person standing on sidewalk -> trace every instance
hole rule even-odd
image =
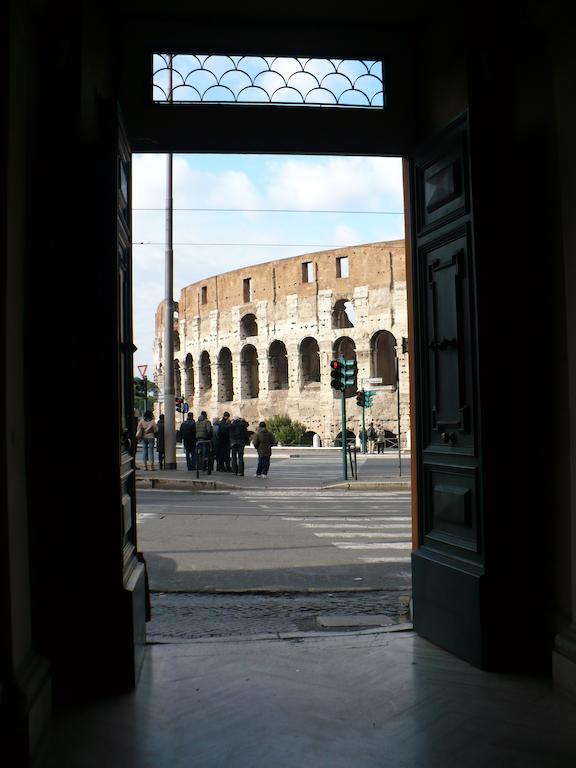
[[[143,444],[143,450],[144,466],[145,470],[149,469],[148,462],[151,464],[150,470],[155,470],[154,459],[154,448],[155,438],[158,431],[157,424],[153,417],[153,413],[148,410],[144,414],[143,418],[139,423],[136,435],[137,440],[141,440]]]
[[[230,459],[230,413],[225,411],[219,423],[217,453],[216,452],[217,467],[220,471],[231,472]]]
[[[373,422],[371,422],[367,430],[368,448],[368,454],[374,454],[375,450],[377,435]]]
[[[164,429],[164,414],[160,414],[157,425],[158,428],[156,438],[156,447],[158,455],[158,460],[160,470],[164,469],[164,456],[165,452]]]
[[[249,443],[248,424],[242,417],[237,417],[231,422],[229,433],[230,439],[231,461],[231,470],[235,475],[244,476],[244,452],[245,446]]]
[[[212,425],[208,419],[206,411],[202,411],[196,423],[196,439],[199,452],[204,464],[204,469],[208,469],[208,465],[211,460],[210,454],[211,452]]]
[[[180,428],[180,432],[185,452],[187,469],[190,471],[196,469],[196,446],[197,438],[196,423],[194,420],[192,412],[188,412],[186,420],[182,424]]]
[[[253,440],[253,444],[257,451],[258,455],[258,464],[255,477],[267,477],[269,471],[272,448],[275,444],[275,440],[273,434],[266,429],[266,423],[261,421],[258,430]]]

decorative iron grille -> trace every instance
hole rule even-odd
[[[346,107],[370,109],[383,109],[385,105],[383,62],[370,60],[181,54],[162,54],[153,55],[153,101],[160,104],[236,103],[249,104],[271,104],[277,106]]]

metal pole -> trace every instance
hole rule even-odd
[[[173,327],[174,315],[173,292],[173,200],[172,193],[173,181],[172,177],[173,165],[172,153],[168,153],[167,158],[166,195],[166,239],[165,262],[165,291],[164,314],[164,410],[165,470],[176,470],[175,409],[174,366],[174,344]],[[170,57],[169,80],[169,100],[172,101],[172,57]]]
[[[341,390],[341,404],[342,426],[342,465],[343,479],[348,480],[347,465],[347,440],[346,417],[346,404],[345,391]],[[339,359],[343,362],[343,357]]]
[[[362,453],[366,455],[366,440],[365,417],[365,407],[363,404],[362,409]],[[362,391],[363,393],[363,401],[365,397],[365,392],[364,387]]]
[[[400,399],[399,376],[399,361],[397,353],[396,355],[396,365],[397,387],[397,427],[398,449],[399,471],[399,475],[402,476],[401,442],[400,412]]]
[[[144,406],[144,411],[148,411],[147,394],[147,380],[146,376],[143,377],[144,387],[144,401],[145,399]]]

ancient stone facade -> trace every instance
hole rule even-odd
[[[334,445],[341,434],[341,394],[331,387],[330,360],[340,355],[358,360],[358,389],[368,377],[383,379],[380,385],[365,383],[365,388],[376,392],[372,408],[366,410],[366,422],[396,435],[400,407],[401,444],[406,447],[409,436],[409,391],[408,358],[401,341],[408,336],[405,256],[404,241],[392,241],[338,249],[277,260],[224,273],[183,288],[175,317],[175,394],[184,397],[195,415],[205,409],[211,419],[227,411],[244,416],[253,430],[259,421],[281,413],[305,424],[309,443],[317,433],[323,446]],[[154,364],[156,381],[162,384],[163,303],[157,308]],[[354,396],[347,398],[347,430],[357,436],[361,423],[361,411]],[[399,367],[399,395],[397,388],[396,363]]]

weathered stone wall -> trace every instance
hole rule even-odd
[[[340,394],[331,388],[329,361],[338,354],[357,355],[359,388],[367,377],[382,376],[389,386],[365,385],[376,392],[372,409],[366,411],[367,426],[372,419],[377,427],[397,433],[398,395],[395,384],[395,354],[399,358],[401,442],[405,446],[409,427],[408,355],[402,352],[402,338],[407,336],[407,303],[404,241],[391,241],[308,254],[235,270],[190,285],[181,290],[175,327],[178,331],[175,347],[176,383],[195,415],[204,409],[212,419],[226,411],[246,417],[253,429],[259,421],[284,412],[320,436],[323,445],[332,445],[341,430]],[[162,381],[163,304],[157,309],[154,361],[156,381]],[[347,398],[347,428],[357,435],[362,419],[354,397]],[[346,312],[337,310],[345,302],[351,302],[355,316],[353,328]],[[348,259],[348,276],[337,276],[345,267],[341,259]]]

